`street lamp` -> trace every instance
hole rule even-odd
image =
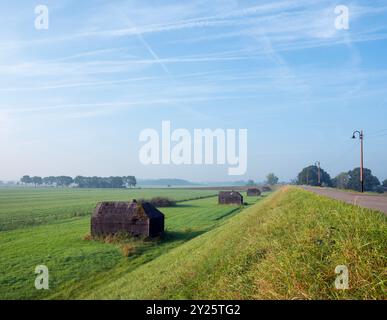
[[[317,166],[318,170],[318,185],[319,187],[321,183],[320,182],[320,162],[318,161],[316,161],[315,164]]]
[[[363,130],[359,131],[357,130],[353,132],[353,134],[352,139],[356,139],[356,135],[357,133],[361,143],[360,150],[360,176],[361,188],[361,192],[364,192],[364,185],[363,166],[363,143],[364,137]]]

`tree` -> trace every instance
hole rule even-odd
[[[57,178],[53,176],[48,176],[50,177],[44,177],[43,179],[43,183],[46,185],[53,185],[57,183]]]
[[[58,176],[60,177],[56,177],[56,181],[57,185],[62,186],[69,186],[72,182],[73,184],[73,178],[68,176]]]
[[[87,186],[87,182],[86,179],[88,178],[81,176],[76,176],[74,179],[74,183],[78,185],[78,187],[83,188]]]
[[[43,182],[42,178],[38,176],[35,176],[31,178],[33,185],[34,183],[35,189],[37,185],[41,185]]]
[[[127,186],[131,187],[135,187],[137,183],[135,176],[128,176],[124,177],[124,182]]]
[[[272,185],[273,185],[277,184],[279,179],[278,178],[274,173],[269,173],[266,178],[267,182],[267,184]]]
[[[372,175],[372,171],[368,168],[364,168],[363,170],[364,184],[364,191],[373,191],[375,187],[376,187],[380,185],[380,181],[377,177]],[[360,168],[358,167],[348,172],[349,178],[348,184],[348,188],[353,190],[360,191],[361,191],[360,172]]]
[[[305,185],[318,186],[318,167],[314,165],[301,169],[303,170],[298,174],[297,180],[297,184],[301,185]],[[321,168],[320,169],[320,183],[321,185],[332,186],[332,182],[330,176],[326,171]]]
[[[122,178],[123,177],[110,177],[110,187],[115,188],[122,188],[124,184],[124,182]]]
[[[343,172],[339,174],[333,179],[332,180],[332,186],[336,188],[344,189],[348,189],[348,185],[350,176],[349,176],[348,172]]]
[[[383,187],[387,187],[387,180],[386,178],[383,182]]]
[[[32,183],[32,180],[30,176],[28,175],[24,175],[20,180],[21,182],[25,184],[29,184]]]
[[[255,186],[256,185],[254,181],[250,179],[250,180],[247,181],[246,186]]]

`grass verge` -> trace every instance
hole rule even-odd
[[[267,199],[245,210],[228,220],[221,226],[201,235],[128,273],[124,273],[117,277],[113,277],[115,270],[111,271],[112,281],[106,282],[90,291],[78,290],[72,298],[133,299],[385,299],[387,232],[385,215],[379,212],[350,205],[292,187],[285,187],[271,195]],[[349,272],[349,290],[337,290],[334,286],[336,265],[347,265]]]

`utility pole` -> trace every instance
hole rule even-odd
[[[357,130],[353,132],[353,134],[352,139],[356,139],[356,132],[359,136],[360,142],[361,142],[360,147],[360,175],[361,191],[363,194],[364,190],[364,177],[363,154],[363,143],[364,137],[363,130],[359,131]]]
[[[315,164],[317,166],[318,170],[318,186],[322,185],[321,184],[320,167],[320,162],[318,161],[316,161]]]

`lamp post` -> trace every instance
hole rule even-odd
[[[361,143],[360,150],[360,176],[361,188],[361,192],[364,192],[364,185],[363,166],[363,143],[364,137],[363,130],[359,131],[357,130],[353,132],[353,134],[352,139],[356,139],[356,134],[358,134]]]
[[[316,161],[315,164],[317,166],[318,170],[317,174],[318,176],[318,186],[322,185],[321,184],[320,179],[321,181],[320,174],[320,162],[318,161]]]

